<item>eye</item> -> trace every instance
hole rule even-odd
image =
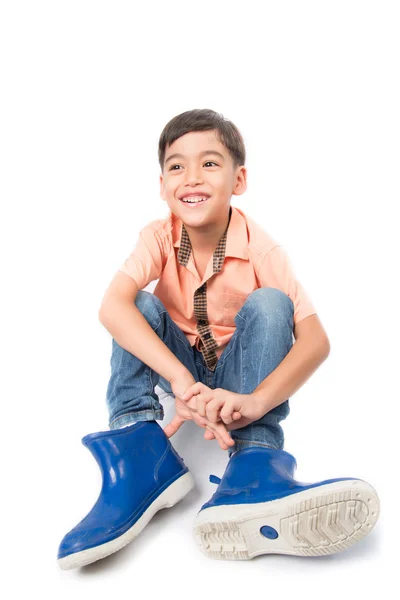
[[[205,161],[207,162],[203,164],[212,164],[216,166],[219,166],[213,161]],[[181,165],[176,164],[174,165],[172,165],[169,170],[177,170],[173,167],[178,167]]]

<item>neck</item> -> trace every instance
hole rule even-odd
[[[189,236],[193,251],[199,254],[212,254],[215,250],[222,236],[229,225],[232,208],[230,205],[228,215],[222,224],[218,223],[211,225],[206,225],[203,230],[200,228],[194,228],[188,227],[185,223],[185,228]]]

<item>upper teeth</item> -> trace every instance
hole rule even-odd
[[[187,202],[198,202],[202,201],[207,200],[207,197],[202,197],[190,196],[192,197],[182,198],[182,201]]]

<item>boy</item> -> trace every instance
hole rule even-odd
[[[58,555],[59,567],[67,569],[88,564],[122,548],[139,534],[158,509],[174,505],[194,487],[191,473],[168,439],[190,418],[204,430],[205,439],[216,439],[230,457],[222,479],[212,475],[209,480],[219,485],[211,500],[202,506],[196,518],[195,533],[200,549],[212,558],[247,559],[267,552],[310,556],[335,553],[357,542],[371,530],[379,515],[379,499],[373,487],[363,480],[348,477],[307,484],[294,480],[295,458],[283,449],[284,437],[280,423],[289,413],[289,399],[329,355],[329,341],[309,297],[295,277],[286,253],[261,227],[230,203],[232,194],[241,195],[246,189],[245,149],[242,137],[235,125],[213,111],[195,109],[176,116],[165,126],[159,141],[160,182],[161,196],[171,210],[168,218],[155,220],[142,229],[136,246],[113,279],[102,302],[98,318],[112,336],[111,375],[107,391],[110,430],[87,435],[82,440],[95,457],[104,476],[101,494],[89,514],[61,540]],[[163,408],[154,389],[157,384],[166,392],[175,395],[176,415],[164,430],[155,422],[164,418]],[[153,294],[142,290],[154,279],[159,279]]]

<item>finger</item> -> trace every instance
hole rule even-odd
[[[233,415],[234,414],[238,414],[241,416],[240,412],[235,410],[234,403],[232,400],[227,400],[229,401],[226,401],[223,407],[220,412],[221,419],[226,425],[230,424],[234,420]]]
[[[233,441],[231,437],[227,439],[224,437],[215,432],[214,433],[214,434],[219,444],[222,449],[226,450],[231,446],[233,445]]]
[[[204,438],[208,440],[215,439],[215,437],[214,433],[210,430],[206,428],[206,430],[204,434]]]
[[[187,400],[193,396],[194,394],[198,394],[202,391],[200,386],[203,384],[200,382],[195,382],[197,383],[193,384],[187,388],[182,396],[181,395],[182,400]]]
[[[207,402],[206,409],[206,418],[212,423],[216,423],[220,421],[219,414],[218,414],[220,409],[224,406],[226,400],[215,398],[208,403]]]
[[[207,424],[208,422],[206,418],[200,416],[194,408],[188,407],[190,412],[191,418],[198,426],[204,428]]]
[[[165,434],[168,438],[174,435],[182,425],[183,424],[185,420],[180,417],[179,415],[175,415],[172,420],[163,430]]]
[[[209,430],[213,435],[222,449],[227,450],[228,448],[228,446],[222,438],[220,434],[217,432],[213,430]],[[205,428],[208,429],[208,426]]]
[[[198,414],[206,418],[206,404],[212,400],[214,396],[212,394],[208,393],[202,393],[200,394],[199,394],[195,397],[196,407]]]
[[[205,428],[207,424],[207,420],[197,415],[193,415],[193,420],[196,424],[197,425],[202,428]]]
[[[214,436],[216,433],[222,441],[228,446],[233,445],[233,441],[230,435],[225,426],[221,423],[216,423],[218,424],[211,424],[209,425],[210,429],[214,432]]]
[[[236,411],[232,414],[233,421],[234,420],[239,420],[242,416],[240,412]]]
[[[251,419],[242,416],[242,418],[238,420],[233,421],[232,423],[226,426],[229,432],[230,431],[231,431],[242,428],[248,425],[253,422]]]
[[[195,414],[197,414],[197,409],[195,397],[193,397],[188,400],[184,401],[184,402],[192,415]]]

